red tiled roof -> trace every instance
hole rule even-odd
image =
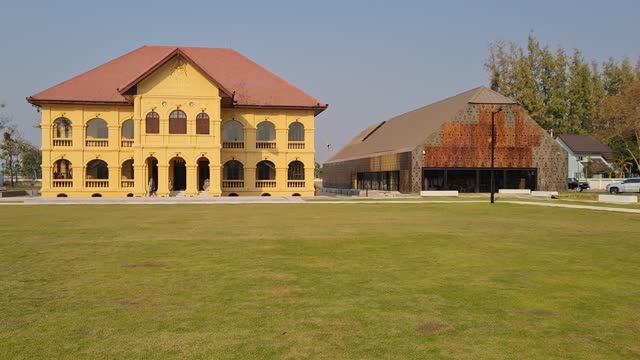
[[[29,103],[39,104],[47,102],[54,103],[105,103],[126,104],[130,103],[122,94],[175,55],[181,55],[230,96],[234,94],[235,106],[293,107],[312,108],[321,111],[327,106],[311,96],[232,49],[158,46],[144,46],[28,98]]]

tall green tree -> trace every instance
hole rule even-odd
[[[541,81],[544,101],[545,115],[543,122],[541,124],[544,128],[551,129],[562,132],[562,130],[568,127],[567,121],[568,105],[568,90],[566,85],[568,80],[567,72],[568,62],[566,54],[563,49],[558,48],[555,55],[547,48],[544,49],[542,60],[542,65],[543,71],[541,75]]]
[[[491,88],[519,102],[541,126],[548,130],[552,129],[557,133],[591,133],[594,109],[606,96],[619,95],[623,88],[635,80],[640,80],[640,57],[634,68],[630,59],[626,57],[619,62],[612,58],[607,59],[600,68],[596,61],[587,61],[579,50],[575,50],[569,58],[562,46],[553,51],[547,46],[543,46],[531,33],[524,48],[513,42],[499,41],[491,43],[489,47],[489,55],[484,65],[488,72]]]
[[[630,59],[625,56],[619,64],[610,56],[603,64],[603,68],[602,73],[604,88],[608,96],[614,96],[619,95],[624,88],[634,81],[636,77]]]
[[[41,153],[38,148],[21,137],[11,115],[7,114],[4,110],[5,108],[4,104],[0,104],[0,133],[2,136],[0,139],[0,158],[4,164],[4,177],[8,179],[11,186],[15,186],[18,176],[34,177],[40,174]]]
[[[32,179],[36,179],[41,178],[41,165],[42,161],[41,152],[37,147],[32,144],[25,141],[23,142],[20,156],[21,165],[20,169],[20,175],[24,178]]]
[[[592,95],[593,97],[592,101],[596,107],[607,95],[604,85],[601,73],[597,61],[593,60],[592,59],[591,64],[592,81],[593,91]]]
[[[576,49],[573,54],[569,65],[568,98],[569,105],[567,117],[568,117],[568,127],[560,130],[564,132],[575,133],[586,133],[591,127],[591,121],[594,107],[593,86],[593,78],[590,65],[584,59],[581,52]]]
[[[10,130],[5,130],[3,134],[2,143],[0,143],[0,157],[4,162],[4,176],[9,176],[9,182],[12,187],[15,185],[20,167],[20,163],[19,161],[21,149],[20,142],[16,137],[16,133]]]
[[[515,78],[514,74],[517,60],[518,47],[517,43],[504,41],[495,41],[489,45],[489,56],[485,63],[485,67],[490,75],[490,86],[492,90],[499,92],[508,97],[515,97],[513,86]]]

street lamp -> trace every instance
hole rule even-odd
[[[491,114],[491,169],[490,178],[491,196],[490,194],[491,199],[491,203],[494,203],[495,193],[495,183],[494,164],[495,142],[495,115],[502,111],[502,107],[498,107],[497,111],[493,111]]]

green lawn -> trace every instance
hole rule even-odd
[[[47,359],[185,359],[301,359],[427,358],[476,359],[611,359],[640,357],[640,215],[501,204],[286,204],[260,205],[0,206],[0,358]]]

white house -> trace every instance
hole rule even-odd
[[[589,135],[571,134],[558,135],[557,142],[568,152],[568,173],[566,177],[582,179],[587,178],[587,174],[585,174],[585,167],[591,166],[591,178],[608,178],[613,170],[613,151],[607,146],[602,144]]]

